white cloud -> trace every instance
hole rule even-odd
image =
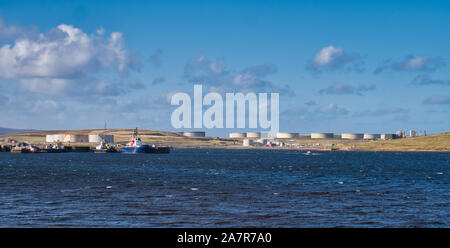
[[[321,49],[319,52],[317,52],[313,59],[313,61],[316,65],[321,66],[323,66],[329,64],[338,57],[342,55],[344,53],[343,52],[342,48],[335,48],[335,47],[331,45]]]
[[[309,62],[307,66],[307,69],[314,72],[319,72],[325,70],[333,70],[345,68],[348,70],[362,71],[364,70],[363,66],[364,64],[362,60],[360,55],[356,53],[351,53],[345,52],[342,48],[331,45],[319,50]]]
[[[190,83],[201,83],[210,86],[210,90],[218,92],[234,92],[238,91],[246,93],[251,92],[276,92],[290,96],[294,96],[295,92],[287,85],[281,86],[266,79],[269,76],[276,73],[277,69],[276,65],[269,63],[248,67],[238,71],[234,71],[226,70],[226,63],[221,60],[209,60],[206,56],[202,55],[199,57],[189,60],[184,69],[184,76]]]
[[[96,33],[99,35],[103,35],[105,33],[105,29],[103,27],[98,29],[97,28]]]
[[[384,71],[388,70],[406,72],[419,72],[417,71],[428,72],[434,71],[445,65],[445,63],[442,58],[438,57],[422,56],[408,55],[400,59],[395,60],[391,59],[387,59],[387,60],[375,69],[374,74],[378,74]]]
[[[133,68],[136,64],[129,52],[125,49],[123,35],[118,32],[113,32],[106,38],[94,35],[89,35],[85,33],[80,29],[67,24],[61,24],[56,28],[45,34],[40,33],[39,38],[32,39],[30,38],[24,38],[16,39],[13,44],[5,44],[0,49],[0,77],[18,81],[23,88],[30,91],[44,93],[64,93],[68,90],[81,84],[86,84],[92,81],[96,73],[113,68],[119,73],[127,73],[129,68]]]

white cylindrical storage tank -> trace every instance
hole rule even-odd
[[[106,143],[114,143],[114,135],[109,135],[93,134],[94,135],[89,135],[89,143],[99,143],[104,139]]]
[[[243,138],[247,137],[247,134],[245,133],[230,133],[229,136],[231,138]]]
[[[364,134],[362,133],[342,133],[341,137],[342,139],[357,140],[362,140],[364,138]]]
[[[64,135],[64,142],[71,143],[87,143],[89,140],[88,135],[71,134],[68,134]]]
[[[46,142],[50,143],[57,142],[63,142],[64,140],[64,134],[54,134],[50,135],[46,135]]]
[[[311,133],[311,139],[332,139],[334,138],[334,134],[332,133]]]
[[[280,139],[289,138],[297,138],[299,135],[299,133],[278,133],[277,132],[276,137]]]
[[[204,131],[186,131],[188,132],[183,132],[183,136],[188,137],[205,137],[205,135],[206,135]]]
[[[259,132],[247,132],[246,135],[248,138],[259,138],[261,137],[261,133]]]
[[[243,142],[243,146],[253,146],[253,140],[249,139],[244,139]]]
[[[364,134],[364,139],[369,140],[376,140],[381,138],[381,135],[379,134]]]
[[[267,139],[261,139],[257,140],[257,144],[258,143],[262,145],[266,145],[267,143]]]

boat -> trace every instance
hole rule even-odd
[[[308,151],[304,154],[307,155],[312,155],[311,151]]]
[[[161,146],[145,144],[142,142],[138,134],[138,130],[137,127],[134,131],[133,135],[130,142],[127,143],[124,147],[120,147],[119,152],[122,153],[132,154],[143,153],[169,153],[171,149],[167,146]]]
[[[94,153],[108,153],[117,152],[117,150],[111,145],[107,143],[106,142],[103,138],[102,140],[98,146],[94,149]]]
[[[45,146],[45,148],[41,150],[41,152],[48,153],[60,153],[66,151],[66,149],[62,143],[60,142],[55,143],[57,144],[49,145]]]
[[[32,152],[31,149],[31,145],[30,145],[26,143],[20,143],[15,146],[16,147],[11,148],[11,153],[28,153]]]
[[[1,145],[0,148],[0,152],[10,152],[11,148],[10,146],[5,145]]]

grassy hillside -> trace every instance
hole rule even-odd
[[[173,132],[146,130],[139,130],[139,135],[144,143],[169,145],[173,147],[205,147],[203,148],[212,147],[232,146],[235,144],[232,140],[213,137],[185,137]],[[115,143],[125,143],[129,141],[135,129],[90,129],[88,130],[57,130],[35,131],[12,134],[0,135],[0,143],[6,139],[10,139],[27,142],[35,144],[41,144],[45,143],[45,136],[48,134],[81,134],[85,135],[94,134],[114,135]]]
[[[423,137],[415,137],[392,140],[364,141],[357,141],[334,139],[312,140],[306,137],[302,137],[295,139],[288,139],[284,142],[303,144],[318,144],[327,145],[334,144],[338,150],[385,151],[441,151],[450,152],[450,132]],[[173,132],[146,130],[138,130],[143,142],[153,144],[161,144],[176,147],[211,148],[242,148],[242,139],[236,139],[212,137],[185,137]],[[124,143],[128,142],[134,130],[130,129],[91,129],[89,130],[59,130],[33,131],[20,133],[0,135],[0,144],[6,139],[13,139],[19,141],[23,141],[35,144],[44,144],[46,134],[109,134],[114,136],[116,143]],[[304,148],[307,149],[315,149],[313,148]]]
[[[414,137],[410,137],[401,139],[389,140],[381,140],[364,142],[352,143],[337,146],[339,150],[356,150],[379,151],[441,151],[450,152],[450,132],[446,133],[442,133],[429,136]]]

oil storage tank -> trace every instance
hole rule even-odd
[[[183,132],[182,135],[186,137],[205,137],[206,135],[207,134],[203,131],[185,131],[187,132]]]
[[[342,139],[357,140],[362,140],[364,138],[364,134],[362,133],[342,133],[341,136]]]
[[[276,138],[280,139],[293,138],[297,138],[299,135],[299,133],[292,133],[280,132],[282,133],[277,133],[276,136]]]
[[[68,143],[87,143],[89,140],[88,135],[74,134],[66,134],[65,136],[64,134],[64,138],[63,142]]]
[[[333,139],[334,137],[334,133],[311,133],[311,139]]]
[[[243,138],[247,137],[247,134],[245,133],[238,133],[234,132],[236,133],[230,133],[229,136],[231,138]]]
[[[90,143],[99,143],[104,139],[106,143],[114,143],[114,135],[108,135],[96,134],[92,134],[88,136],[89,142]]]
[[[66,135],[62,134],[47,134],[46,137],[46,141],[47,143],[62,142],[64,141],[64,136]]]
[[[247,132],[246,135],[248,138],[261,138],[261,133],[259,132]]]
[[[376,140],[381,138],[381,134],[364,134],[364,139],[367,140]]]

